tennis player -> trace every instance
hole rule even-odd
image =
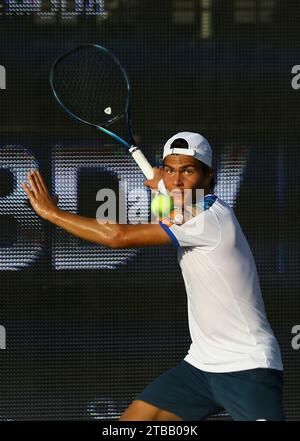
[[[82,239],[114,248],[142,247],[173,244],[178,249],[178,257],[187,293],[188,315],[191,343],[187,356],[176,365],[156,378],[140,392],[121,416],[120,420],[169,421],[182,420],[199,421],[222,409],[227,410],[234,420],[285,420],[282,400],[283,370],[280,349],[266,315],[257,272],[253,256],[232,208],[213,193],[214,177],[211,148],[207,140],[198,133],[182,132],[175,135],[166,142],[163,153],[163,170],[154,168],[154,179],[145,181],[145,185],[151,188],[164,188],[168,190],[204,189],[204,209],[182,224],[166,222],[132,225],[101,223],[96,219],[82,217],[59,209],[51,196],[39,171],[27,174],[31,189],[23,182],[22,186],[29,198],[31,205],[38,215]]]

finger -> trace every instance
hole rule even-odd
[[[147,180],[148,181],[144,181],[144,186],[151,189],[153,185],[153,183],[151,183],[151,182]]]
[[[29,183],[30,183],[31,190],[36,198],[38,195],[38,190],[35,183],[33,176],[33,172],[29,172],[27,175]]]
[[[39,179],[37,175],[37,172],[35,171],[32,176],[34,180],[36,186],[40,194],[41,193],[44,191],[44,190],[41,185]],[[47,190],[46,191],[47,193]]]
[[[30,200],[33,196],[33,193],[32,192],[27,186],[24,181],[23,183],[22,181],[22,184],[21,185],[24,190],[29,198]]]
[[[155,168],[154,171],[154,176],[157,177],[162,175],[162,170],[163,172],[162,168]]]
[[[42,176],[38,170],[37,170],[36,174],[41,186],[42,187],[44,191],[48,191],[46,185]]]

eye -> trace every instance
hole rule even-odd
[[[186,175],[189,175],[193,174],[194,170],[192,169],[186,169],[185,172]]]

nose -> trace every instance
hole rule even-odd
[[[175,186],[181,186],[183,185],[182,176],[181,178],[181,173],[179,172],[175,172],[175,173],[173,177],[173,182]]]

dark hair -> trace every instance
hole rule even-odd
[[[170,146],[171,149],[178,148],[183,148],[187,149],[189,148],[189,144],[188,143],[185,139],[181,138],[178,138],[174,140]]]
[[[204,174],[205,174],[209,173],[210,169],[210,167],[201,161],[199,161],[199,164]],[[215,185],[216,185],[214,177],[214,175],[211,180],[209,188],[212,190],[214,190]]]

